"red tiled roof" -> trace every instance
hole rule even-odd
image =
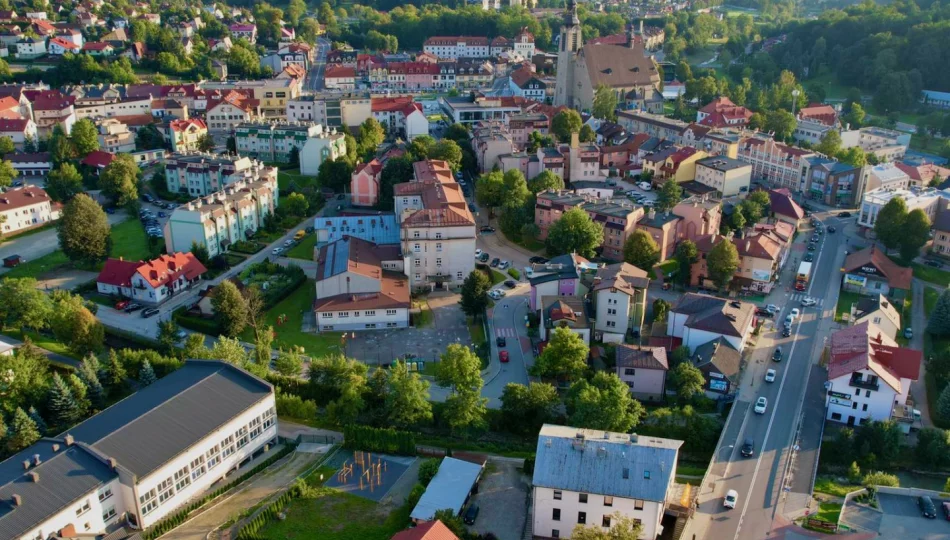
[[[4,211],[34,205],[43,202],[48,202],[51,200],[47,194],[42,188],[31,186],[27,186],[19,188],[14,188],[0,194],[0,211]]]
[[[799,117],[814,120],[829,126],[834,125],[837,116],[837,112],[831,105],[817,104],[809,104],[809,105],[801,109],[799,113]]]
[[[407,104],[411,104],[413,100],[412,96],[398,96],[394,97],[387,97],[371,98],[371,107],[373,112],[385,112],[399,110]]]
[[[843,329],[831,335],[829,346],[828,376],[830,380],[865,369],[871,370],[898,393],[902,391],[900,379],[917,380],[923,355],[921,351],[900,347],[877,327],[867,322]]]
[[[90,153],[81,161],[81,164],[99,168],[104,168],[110,164],[115,159],[116,155],[109,152],[97,150]]]
[[[135,271],[154,288],[158,287],[184,276],[189,281],[194,280],[207,271],[203,264],[190,252],[186,253],[177,252],[170,255],[162,255],[157,258],[145,263],[139,263]]]
[[[83,46],[82,50],[87,51],[103,51],[110,48],[114,48],[111,44],[103,42],[86,42]]]
[[[207,125],[203,120],[196,118],[190,119],[180,119],[171,121],[169,126],[172,131],[179,132],[183,132],[193,126],[198,129],[207,129]]]
[[[60,46],[65,49],[70,50],[75,50],[79,48],[76,44],[72,42],[59,37],[53,37],[50,41],[50,45],[55,44]]]
[[[356,74],[355,68],[343,66],[329,66],[325,68],[325,78],[355,78]]]
[[[24,92],[32,103],[33,110],[56,111],[60,111],[69,108],[75,101],[75,97],[70,95],[64,95],[58,90],[36,91],[38,90],[26,90]]]
[[[626,45],[630,39],[626,33],[619,33],[595,38],[588,40],[585,44],[594,45]]]
[[[440,520],[427,522],[410,529],[399,532],[394,535],[390,540],[459,540],[457,536],[445,525]]]
[[[140,263],[132,261],[127,261],[120,259],[115,259],[109,258],[105,263],[102,270],[96,279],[97,283],[102,283],[119,287],[131,287],[131,280],[137,269]]]
[[[864,266],[871,265],[876,269],[878,274],[882,275],[887,279],[889,287],[910,290],[913,277],[913,269],[899,266],[874,245],[859,251],[848,255],[844,263],[844,271],[849,272],[857,270]]]
[[[770,202],[770,208],[773,213],[799,219],[803,218],[805,214],[803,209],[793,200],[790,191],[786,188],[769,190]]]
[[[27,127],[30,121],[29,119],[19,118],[0,118],[0,132],[13,132],[22,133]]]

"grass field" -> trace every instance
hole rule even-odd
[[[842,290],[839,294],[838,302],[836,306],[835,315],[835,321],[840,321],[845,314],[850,314],[851,306],[861,298],[861,294]]]
[[[317,239],[316,234],[309,234],[302,239],[299,243],[292,248],[285,254],[287,257],[311,261],[314,260],[314,249]]]
[[[149,239],[142,224],[137,219],[130,219],[111,227],[112,249],[110,256],[114,258],[122,257],[127,260],[135,261],[152,259],[161,253],[164,242],[160,239],[156,240],[153,246],[149,248]]]
[[[81,360],[81,356],[77,355],[69,350],[64,344],[58,341],[53,337],[33,331],[25,331],[20,328],[3,328],[2,334],[6,335],[22,341],[27,337],[37,346],[46,350],[76,359]],[[73,367],[62,364],[65,367],[71,368]]]
[[[950,272],[932,267],[930,266],[917,263],[912,263],[913,275],[915,277],[942,287],[947,287],[950,283]]]
[[[326,332],[315,334],[300,332],[303,315],[308,313],[312,308],[315,297],[315,286],[313,280],[308,280],[295,291],[268,311],[265,316],[266,324],[273,326],[276,333],[276,337],[271,347],[275,348],[295,346],[304,348],[305,354],[314,357],[326,355],[332,352],[339,352],[340,332]],[[253,343],[254,339],[253,329],[248,328],[241,335],[242,340]],[[277,318],[281,315],[286,315],[286,321],[281,325],[277,325]]]
[[[842,509],[842,504],[838,503],[822,502],[819,507],[819,512],[815,517],[820,520],[830,523],[837,523]]]
[[[928,318],[935,307],[940,295],[936,290],[926,287],[924,290],[924,306],[925,314]]]
[[[69,261],[66,256],[62,251],[58,250],[39,258],[22,263],[2,275],[8,278],[17,278],[32,277],[37,278],[41,275],[69,264]]]
[[[822,493],[838,497],[844,497],[846,494],[861,488],[861,486],[848,484],[840,484],[835,482],[832,477],[819,476],[816,480],[814,490],[817,493]]]
[[[278,172],[278,189],[285,189],[289,187],[292,182],[299,187],[303,187],[316,184],[317,180],[315,176],[306,176],[299,173],[299,170],[282,171],[284,170]]]

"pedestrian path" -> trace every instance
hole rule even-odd
[[[799,303],[806,298],[810,296],[805,293],[795,293],[790,296],[790,299],[792,302]],[[817,302],[813,307],[822,307],[825,299],[823,298],[815,298]]]
[[[512,338],[517,337],[518,334],[516,329],[511,327],[506,328],[495,328],[495,337],[510,337]]]

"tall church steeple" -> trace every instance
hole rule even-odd
[[[560,30],[557,66],[557,75],[554,100],[554,105],[559,106],[563,105],[572,106],[574,85],[574,68],[575,56],[582,46],[581,25],[577,13],[577,5],[575,0],[568,0],[567,9],[563,15],[563,23]]]

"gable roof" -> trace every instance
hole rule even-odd
[[[851,272],[869,264],[876,268],[878,272],[886,278],[889,286],[894,288],[910,290],[914,273],[911,268],[901,267],[894,262],[875,245],[871,246],[847,256],[844,263],[844,272]]]
[[[482,466],[477,464],[446,456],[442,461],[437,473],[432,479],[411,513],[411,518],[426,521],[432,519],[436,511],[446,508],[452,509],[454,513],[458,513],[461,509],[475,483],[482,473]]]
[[[105,151],[98,150],[90,153],[81,161],[81,164],[99,168],[104,168],[110,164],[115,159],[116,155]]]
[[[443,523],[439,519],[421,524],[413,528],[396,533],[390,540],[458,540],[458,537]]]
[[[670,311],[687,315],[685,326],[694,329],[709,331],[717,334],[738,337],[742,337],[750,326],[754,318],[755,305],[747,302],[738,302],[739,306],[735,306],[733,302],[719,297],[694,293],[687,293],[680,298]]]
[[[667,358],[666,349],[662,347],[646,347],[627,344],[618,344],[616,350],[616,366],[619,368],[632,368],[668,370],[669,366]]]
[[[585,44],[582,49],[581,53],[585,59],[591,84],[594,89],[602,83],[612,88],[654,85],[658,83],[660,79],[657,68],[652,58],[644,55],[642,48],[631,48],[613,45],[595,45]]]
[[[892,303],[888,301],[884,295],[879,294],[875,297],[861,297],[855,305],[855,321],[860,323],[862,318],[878,313],[889,320],[896,328],[901,329],[900,315]]]
[[[595,278],[593,289],[595,291],[615,289],[631,296],[635,295],[635,289],[646,289],[649,285],[650,280],[647,272],[629,263],[624,262],[605,266],[598,269]]]
[[[828,379],[832,380],[847,374],[866,369],[873,371],[876,375],[898,393],[902,392],[901,379],[917,380],[923,355],[922,351],[901,347],[872,323],[866,322],[832,333],[829,344]]]
[[[727,340],[722,336],[696,347],[691,360],[695,367],[701,370],[704,366],[711,365],[734,385],[739,382],[739,374],[741,362],[741,353]]]
[[[770,209],[772,213],[787,216],[796,219],[802,219],[805,215],[804,210],[792,199],[791,192],[786,188],[769,190],[770,202]]]

